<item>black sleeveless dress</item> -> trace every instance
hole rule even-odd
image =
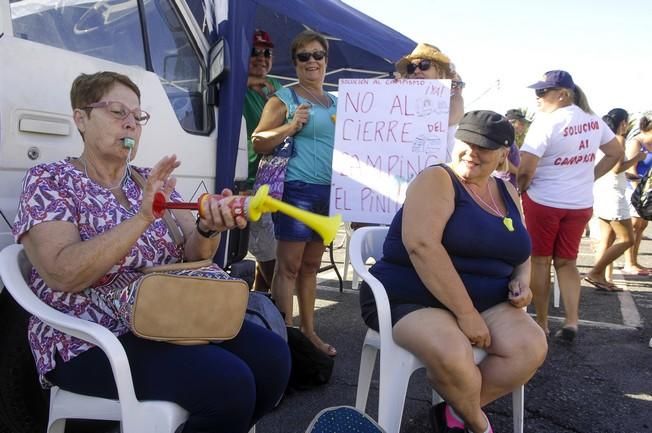
[[[481,312],[508,299],[508,285],[515,267],[526,261],[531,251],[530,237],[523,224],[517,207],[502,180],[497,179],[498,188],[507,207],[507,216],[512,219],[514,231],[507,230],[502,218],[489,213],[478,205],[448,166],[442,165],[450,175],[455,193],[455,209],[445,227],[442,242],[463,282],[476,309]],[[411,312],[425,307],[446,308],[424,285],[411,262],[402,240],[401,234],[403,211],[402,207],[392,220],[383,249],[383,258],[369,270],[383,284],[387,292],[392,312],[392,325]],[[371,289],[364,282],[360,288],[360,300],[362,317],[370,328],[378,330],[378,323],[375,303]]]

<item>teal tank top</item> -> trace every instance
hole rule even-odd
[[[333,95],[326,93],[332,102],[331,106],[327,109],[319,104],[313,102],[298,95],[297,96],[300,103],[308,103],[312,105],[309,120],[299,132],[294,135],[294,155],[290,160],[287,167],[285,181],[300,181],[313,184],[330,185],[331,181],[335,126],[335,119],[337,100]],[[296,110],[297,106],[293,99],[291,92],[288,88],[281,88],[274,94],[286,105],[288,112],[288,118],[291,118]]]

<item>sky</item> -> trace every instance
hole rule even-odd
[[[621,107],[633,113],[652,109],[652,0],[446,0],[342,0],[351,6],[418,42],[426,42],[437,46],[450,57],[467,86],[464,93],[466,110],[489,109],[503,113],[510,108],[527,108],[531,114],[537,109],[534,94],[527,86],[539,80],[547,70],[560,69],[570,72],[575,82],[585,91],[591,108],[601,116],[614,107]]]

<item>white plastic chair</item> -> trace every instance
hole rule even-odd
[[[351,237],[354,231],[351,226],[351,222],[344,222],[345,234],[345,249],[344,268],[342,277],[346,280],[348,273],[349,266],[351,262],[350,255],[350,245]],[[352,289],[357,290],[360,282],[359,279],[359,275],[356,273],[355,268],[352,268]]]
[[[121,343],[108,329],[98,324],[70,316],[54,309],[43,302],[33,293],[26,283],[31,267],[21,245],[9,245],[0,252],[0,276],[5,287],[19,304],[29,313],[39,318],[45,323],[65,333],[95,344],[105,352],[110,362],[118,391],[119,400],[113,400],[72,393],[56,387],[51,388],[48,426],[47,433],[64,433],[66,418],[121,421],[121,433],[172,433],[187,419],[188,413],[175,403],[162,401],[137,401],[135,394],[128,359]]]
[[[553,274],[553,305],[556,309],[560,307],[560,289],[559,282],[556,270],[553,268],[552,272]]]
[[[351,262],[354,269],[372,290],[377,307],[380,333],[368,328],[363,345],[360,364],[356,397],[356,409],[365,411],[377,353],[380,349],[378,424],[389,433],[399,433],[408,383],[413,372],[425,366],[414,355],[396,344],[393,339],[388,297],[382,284],[370,274],[365,263],[371,256],[378,261],[382,256],[382,248],[388,229],[387,227],[363,227],[354,232],[350,242]],[[524,395],[524,387],[520,385],[512,394],[514,433],[523,433]],[[477,365],[488,355],[483,349],[474,348],[474,358]],[[433,404],[442,400],[433,390]]]

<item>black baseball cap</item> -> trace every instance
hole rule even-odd
[[[511,109],[506,112],[505,117],[509,120],[527,120],[522,110],[518,109]]]
[[[478,110],[465,113],[458,126],[455,136],[456,138],[465,142],[485,148],[494,150],[503,147],[510,147],[514,140],[514,130],[507,118],[495,112],[487,110]]]

